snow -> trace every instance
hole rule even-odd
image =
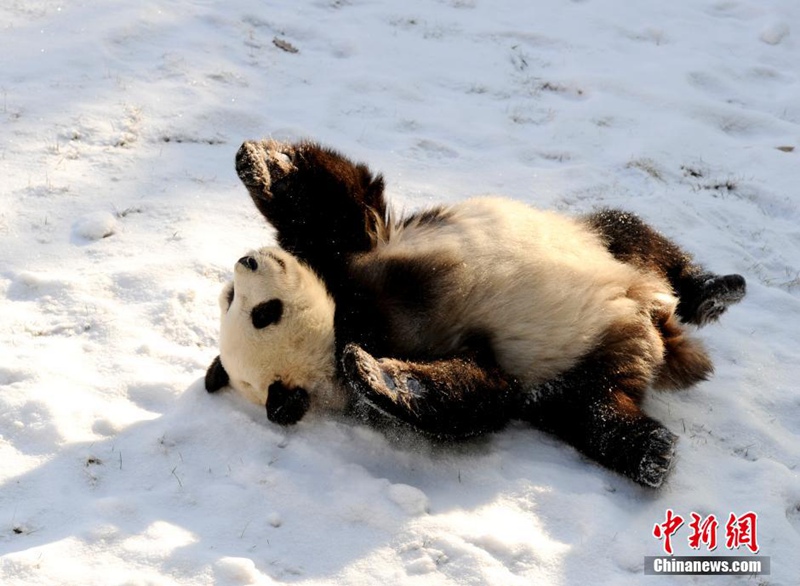
[[[641,584],[644,557],[664,553],[651,531],[670,508],[682,516],[757,512],[760,554],[772,557],[771,576],[714,577],[713,584],[796,585],[800,579],[800,230],[800,70],[800,5],[794,0],[681,0],[638,4],[619,0],[409,0],[403,3],[360,0],[169,2],[10,0],[0,5],[0,345],[0,582],[20,584]],[[269,424],[263,411],[228,394],[208,395],[202,387],[203,372],[217,353],[217,294],[242,252],[274,241],[234,174],[233,156],[242,140],[269,136],[280,139],[315,138],[383,171],[391,199],[404,210],[489,192],[502,193],[542,207],[581,212],[600,206],[621,206],[647,218],[719,273],[738,272],[749,278],[748,298],[700,334],[716,359],[716,377],[685,393],[653,395],[647,410],[680,436],[677,463],[665,488],[649,492],[595,465],[561,442],[521,425],[464,445],[440,446],[400,432],[395,437],[345,420],[310,419],[289,430]],[[672,541],[677,554],[705,553],[689,549],[685,525]],[[705,577],[661,576],[658,584],[705,584]],[[745,554],[720,547],[711,555]]]
[[[74,226],[74,231],[77,236],[89,240],[97,240],[108,237],[114,234],[117,226],[117,221],[115,217],[108,212],[100,211],[88,214],[77,220]]]

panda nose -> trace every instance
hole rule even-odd
[[[256,271],[258,268],[258,264],[255,258],[251,256],[246,256],[239,259],[238,263],[246,267],[252,271]]]

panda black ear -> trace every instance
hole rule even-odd
[[[215,392],[228,385],[229,383],[229,376],[222,365],[220,357],[218,355],[208,368],[205,377],[205,388],[210,393]]]
[[[283,310],[283,304],[281,300],[276,298],[259,304],[252,309],[251,316],[253,327],[257,329],[261,329],[279,322],[282,316]]]
[[[226,295],[227,305],[227,309],[226,311],[230,309],[231,304],[232,305],[235,295],[235,291],[234,286],[231,282],[230,288],[227,291]]]
[[[303,417],[310,407],[310,401],[308,392],[304,389],[300,387],[290,388],[286,387],[281,381],[276,381],[269,386],[266,406],[267,416],[269,421],[282,425],[291,425],[297,423]]]

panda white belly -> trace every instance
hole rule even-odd
[[[596,234],[577,221],[503,198],[474,198],[444,209],[437,217],[408,222],[396,229],[368,255],[367,265],[387,267],[397,263],[425,266],[430,296],[425,304],[410,305],[397,298],[384,303],[394,348],[398,353],[446,355],[460,350],[470,337],[478,334],[486,337],[501,368],[528,385],[539,384],[567,370],[600,343],[606,331],[633,321],[650,323],[652,352],[663,353],[659,336],[649,317],[654,307],[674,309],[676,302],[667,283],[656,277],[613,259]]]

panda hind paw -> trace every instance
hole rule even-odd
[[[659,488],[667,477],[673,465],[676,445],[678,437],[667,429],[662,427],[651,432],[647,440],[643,456],[639,465],[638,473],[634,480],[643,485],[653,488]]]
[[[688,321],[701,326],[718,320],[730,305],[740,302],[746,295],[746,279],[737,273],[729,275],[715,276],[708,277],[702,284],[699,293],[699,301]]]

